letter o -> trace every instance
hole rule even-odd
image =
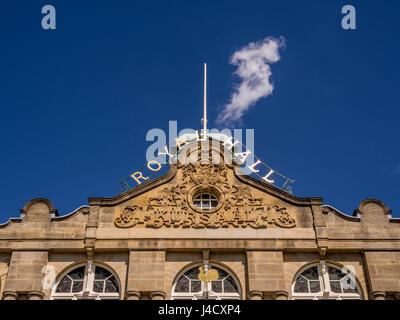
[[[159,171],[161,169],[161,165],[158,161],[152,160],[153,161],[149,161],[147,165],[148,168],[152,171]],[[153,168],[151,165],[152,163],[157,165],[157,168]]]

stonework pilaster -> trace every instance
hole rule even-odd
[[[137,251],[131,250],[130,254],[128,272],[127,291],[148,292],[164,292],[164,280],[165,258],[165,251]]]
[[[396,292],[400,291],[400,251],[366,251],[364,254],[365,259],[365,263],[368,271],[369,279],[368,279],[370,287],[373,292],[387,291]]]
[[[249,277],[249,291],[256,291],[272,293],[275,292],[285,290],[284,270],[283,255],[282,251],[247,251],[247,258]]]
[[[38,292],[42,292],[42,280],[43,278],[42,269],[47,263],[48,259],[48,255],[47,251],[15,251],[12,253],[7,280],[5,287],[5,291],[18,292],[29,292],[33,291]]]

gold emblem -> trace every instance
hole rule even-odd
[[[200,272],[198,276],[198,279],[209,284],[211,281],[218,280],[219,276],[219,274],[217,270],[215,269],[209,269],[205,274],[202,266],[200,266],[199,269]]]

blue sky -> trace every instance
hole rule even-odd
[[[0,141],[1,147],[0,170],[0,223],[19,215],[19,209],[33,197],[47,197],[63,215],[86,203],[89,196],[114,196],[120,192],[117,180],[130,174],[145,162],[145,152],[150,143],[145,140],[146,132],[152,128],[168,129],[168,120],[177,120],[179,128],[199,128],[202,111],[203,61],[208,63],[208,109],[210,125],[227,102],[238,79],[234,76],[235,67],[228,62],[233,53],[249,43],[271,36],[286,38],[286,47],[280,51],[281,60],[271,66],[274,90],[272,95],[257,102],[243,118],[238,128],[255,128],[255,154],[277,170],[296,180],[293,193],[298,196],[323,196],[325,204],[330,204],[347,213],[352,213],[364,198],[379,198],[393,211],[393,216],[400,216],[399,92],[398,85],[400,49],[398,15],[400,5],[394,1],[169,1],[16,1],[4,0],[0,3],[1,66],[0,77]],[[41,7],[47,4],[53,4],[57,11],[57,29],[46,31],[41,28]],[[341,25],[341,8],[348,3],[354,5],[357,12],[357,30],[342,30]]]

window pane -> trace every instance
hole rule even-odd
[[[218,279],[220,280],[226,278],[228,275],[225,271],[219,268],[214,268],[218,271],[219,277]]]
[[[352,279],[348,277],[346,277],[341,280],[341,282],[342,288],[344,293],[358,293],[356,285]]]
[[[224,280],[224,292],[229,293],[233,293],[238,292],[238,290],[235,282],[231,276]]]
[[[319,292],[321,291],[320,286],[320,282],[318,281],[311,281],[309,282],[310,286],[310,291],[313,293]]]
[[[208,194],[200,194],[193,199],[193,203],[196,208],[200,208],[201,210],[208,211],[212,208],[216,208],[218,205],[218,200],[214,195]]]
[[[335,293],[342,293],[340,281],[330,281],[331,291]]]
[[[201,281],[191,281],[191,292],[193,292],[193,293],[201,291]]]
[[[74,293],[81,292],[83,289],[83,281],[73,281],[72,292]]]
[[[105,287],[105,292],[108,293],[117,293],[119,292],[119,288],[118,283],[115,277],[113,275],[112,277],[106,280]]]
[[[191,269],[184,274],[190,279],[198,280],[198,276],[200,271],[199,271],[198,267]]]
[[[319,279],[318,274],[318,270],[317,266],[313,267],[312,267],[303,272],[302,275],[303,276],[307,279],[310,280],[317,280]]]
[[[68,276],[65,276],[60,282],[57,287],[56,290],[57,293],[70,293],[71,289],[72,281]]]
[[[75,269],[68,274],[73,280],[83,280],[85,272],[85,266],[83,266],[76,269]]]
[[[104,281],[94,281],[93,290],[94,292],[103,293],[104,283]]]
[[[343,292],[346,293],[358,293],[357,289],[355,287],[353,288],[350,287],[346,289],[343,289]]]
[[[332,267],[328,267],[328,272],[330,281],[331,280],[339,280],[346,275],[343,273],[338,269]]]
[[[222,291],[222,281],[212,281],[212,291],[216,293],[221,293]]]
[[[309,292],[308,285],[308,283],[306,279],[305,279],[301,276],[300,275],[296,281],[294,288],[294,292],[299,293],[305,293]]]
[[[189,292],[189,280],[184,276],[182,276],[178,281],[175,287],[175,292]]]
[[[107,270],[103,268],[96,266],[95,271],[95,278],[96,280],[100,280],[105,279],[111,276],[112,274]]]

